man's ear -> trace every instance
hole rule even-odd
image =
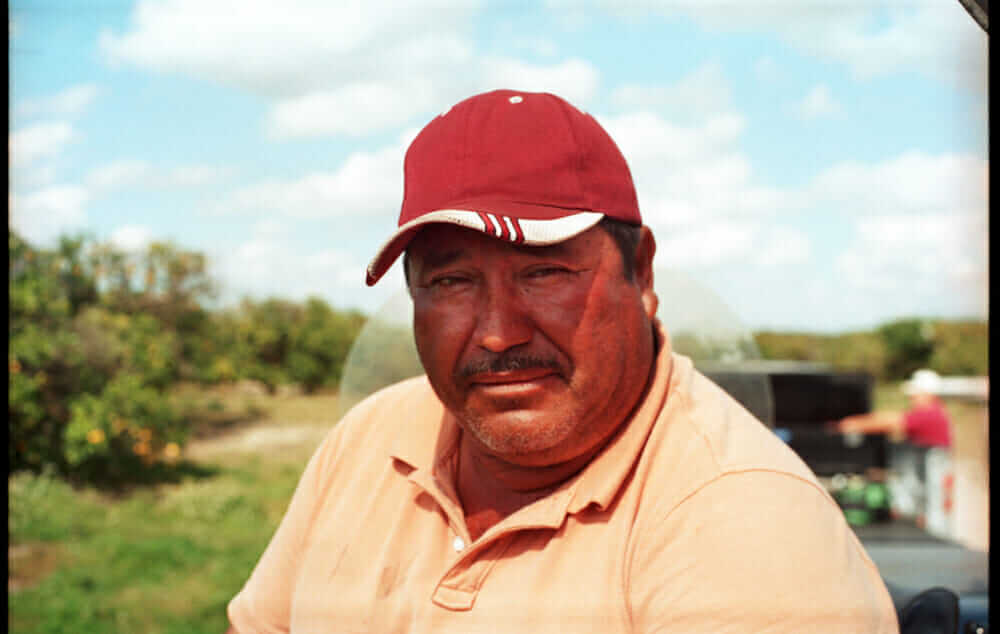
[[[633,264],[635,282],[639,286],[644,309],[650,319],[655,316],[658,306],[658,299],[653,288],[653,261],[656,249],[655,239],[650,229],[646,226],[642,226]]]

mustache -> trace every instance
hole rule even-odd
[[[482,374],[531,369],[549,369],[562,372],[564,367],[553,357],[534,355],[515,352],[506,352],[498,354],[491,358],[476,359],[464,365],[457,373],[459,378],[466,379]]]

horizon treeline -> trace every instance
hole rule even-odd
[[[210,308],[219,286],[208,274],[206,255],[166,242],[151,242],[143,250],[129,251],[82,236],[62,236],[54,248],[36,248],[9,229],[9,471],[52,469],[64,476],[87,481],[125,481],[146,469],[168,467],[179,455],[191,428],[190,418],[177,408],[170,391],[180,384],[216,384],[249,379],[263,383],[269,391],[293,383],[306,392],[337,388],[352,344],[369,317],[355,309],[337,309],[316,296],[300,302],[275,298],[242,300],[237,306]],[[890,321],[870,331],[834,334],[764,331],[753,334],[761,358],[824,362],[839,370],[869,372],[882,382],[908,378],[916,368],[929,367],[942,374],[985,375],[988,369],[988,330],[986,321],[915,318]],[[397,350],[386,341],[385,355]]]

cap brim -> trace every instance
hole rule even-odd
[[[385,242],[367,268],[366,285],[373,286],[392,265],[420,229],[425,225],[433,223],[448,223],[479,231],[503,241],[531,246],[541,246],[558,243],[574,237],[597,224],[605,215],[598,212],[568,210],[567,215],[550,219],[533,219],[517,218],[490,212],[450,209],[426,213],[403,225]]]

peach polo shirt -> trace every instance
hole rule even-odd
[[[647,398],[599,456],[556,491],[509,516],[472,542],[453,484],[456,452],[461,431],[434,395],[425,377],[408,380],[379,392],[354,408],[331,432],[309,461],[283,520],[243,589],[228,605],[229,619],[238,632],[418,632],[437,633],[524,632],[611,633],[638,632],[805,632],[898,633],[894,608],[880,576],[836,505],[803,462],[769,430],[682,357],[671,353],[665,335]]]

